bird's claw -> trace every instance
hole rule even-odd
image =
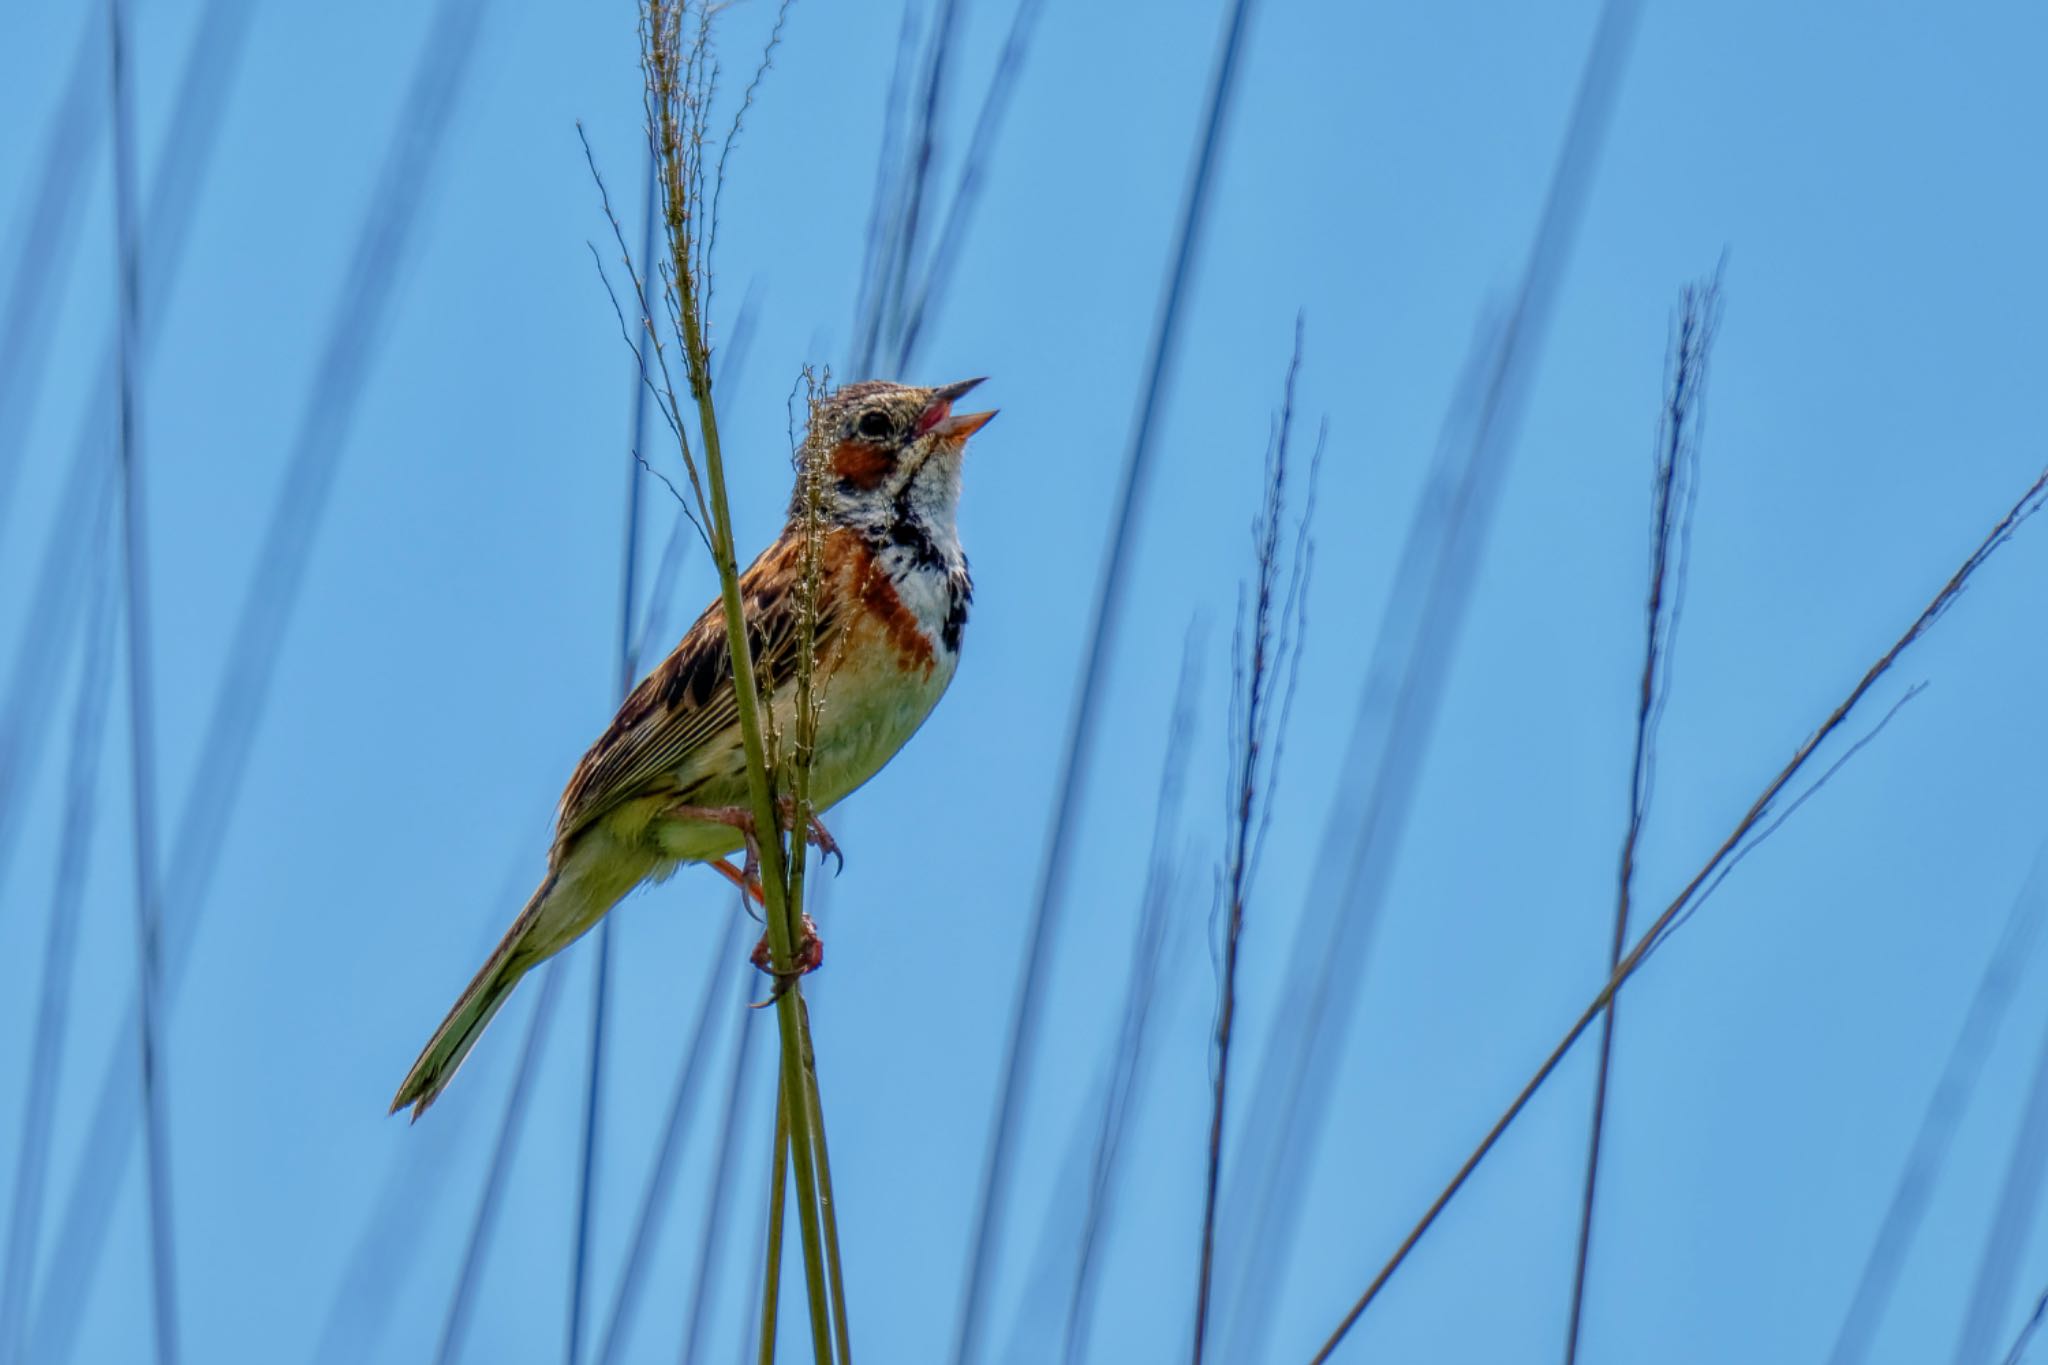
[[[843,871],[845,859],[842,848],[818,818],[814,815],[811,819],[809,840],[819,851],[822,857],[831,857],[834,861],[834,876],[839,875]]]
[[[824,825],[814,810],[809,817],[807,842],[818,849],[821,855],[834,859],[834,876],[843,871],[845,861],[841,846]],[[795,801],[791,798],[783,798],[780,804],[782,818],[786,825],[793,825],[795,818]]]
[[[799,977],[818,969],[823,963],[823,945],[811,916],[806,912],[802,915],[799,937],[794,949],[792,970],[783,973],[776,970],[769,936],[765,933],[749,957],[753,965],[773,979],[774,985],[768,998],[755,1004],[752,1008],[763,1008],[776,1002],[786,993]]]

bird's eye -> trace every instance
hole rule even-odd
[[[878,411],[870,411],[860,418],[857,427],[858,435],[871,439],[883,439],[889,437],[893,431],[892,423],[886,414]]]

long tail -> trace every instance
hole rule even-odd
[[[557,887],[558,876],[551,872],[538,888],[486,962],[466,988],[417,1059],[394,1098],[390,1113],[412,1104],[415,1123],[445,1089],[482,1034],[523,976],[553,950],[532,942],[544,906]]]

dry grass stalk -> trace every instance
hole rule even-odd
[[[1288,497],[1287,480],[1303,328],[1298,316],[1280,409],[1266,455],[1263,497],[1252,525],[1254,569],[1248,596],[1241,590],[1235,634],[1231,721],[1232,761],[1225,860],[1218,879],[1218,906],[1224,917],[1220,990],[1216,1018],[1214,1071],[1193,1339],[1193,1360],[1200,1365],[1207,1342],[1215,1252],[1215,1234],[1237,997],[1237,976],[1247,897],[1272,809],[1272,790],[1287,711],[1297,674],[1312,549],[1307,534],[1326,431],[1318,435],[1303,512],[1294,534],[1290,566],[1282,573],[1281,552]]]
[[[1645,642],[1635,718],[1627,816],[1619,859],[1615,913],[1608,962],[1610,976],[1626,947],[1639,840],[1648,811],[1654,767],[1656,725],[1668,684],[1666,671],[1683,588],[1683,545],[1689,541],[1690,512],[1697,483],[1697,426],[1708,357],[1720,313],[1719,272],[1683,290],[1669,350],[1665,394],[1660,413],[1654,463],[1650,582],[1645,614]],[[1616,1009],[1603,1015],[1567,1331],[1566,1365],[1577,1360],[1610,1078]]]
[[[1896,641],[1865,672],[1852,689],[1769,782],[1731,832],[1625,956],[1605,984],[1519,1092],[1339,1322],[1311,1362],[1316,1365],[1327,1359],[1491,1150],[1591,1024],[1607,1009],[1615,994],[1664,938],[1667,931],[1718,870],[1746,845],[1784,791],[1803,770],[1818,748],[1842,726],[1868,693],[1905,652],[1945,613],[1975,574],[2048,500],[2048,470],[2044,470],[1995,524]]]

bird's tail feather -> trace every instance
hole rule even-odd
[[[445,1018],[412,1067],[392,1102],[390,1113],[412,1104],[415,1122],[447,1086],[484,1031],[526,972],[549,954],[530,941],[544,905],[557,886],[557,876],[551,873],[540,886]]]

